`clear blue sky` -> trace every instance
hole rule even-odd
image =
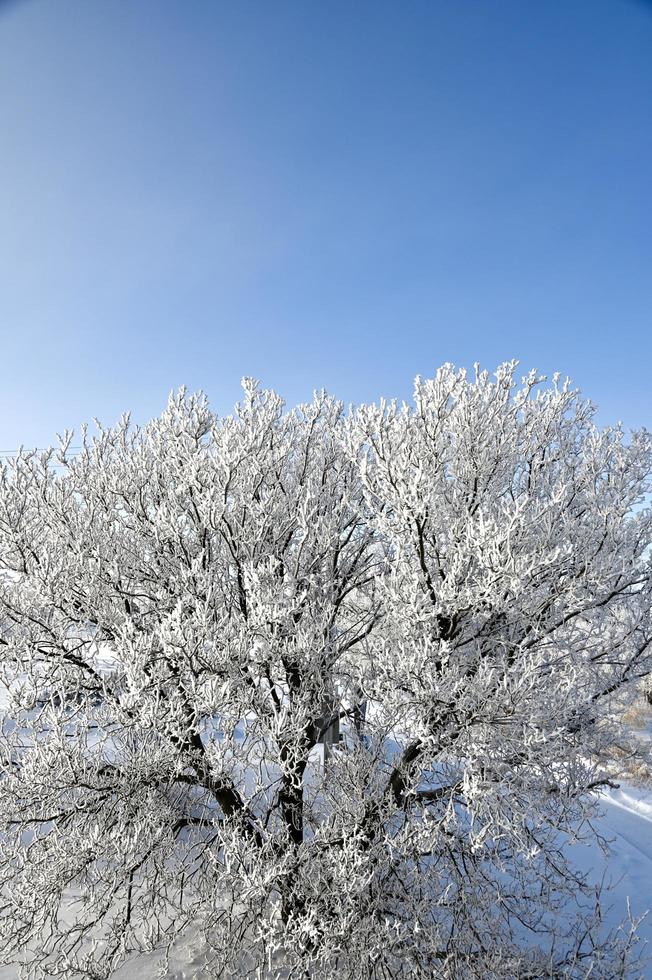
[[[601,406],[602,420],[652,426],[652,4],[637,0],[255,0],[16,0],[0,4],[0,449],[48,444],[56,431],[96,415],[111,423],[128,407],[140,421],[160,411],[171,387],[204,388],[220,413],[231,409],[243,374],[256,375],[295,403],[323,385],[347,401],[409,395],[414,374],[428,375],[445,360],[470,366],[477,359],[488,367],[515,356],[528,368],[567,373]]]

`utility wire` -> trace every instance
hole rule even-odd
[[[17,456],[21,450],[19,448],[14,450],[0,450],[0,457],[10,457]],[[38,448],[22,447],[25,451],[32,453],[46,451],[46,449],[52,449],[56,451],[55,447]],[[67,455],[74,455],[79,453],[83,447],[80,446],[74,446],[65,451]]]

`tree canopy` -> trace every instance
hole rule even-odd
[[[140,428],[126,417],[114,428],[82,431],[80,451],[71,452],[72,432],[48,452],[22,452],[0,469],[0,669],[6,697],[0,744],[0,958],[24,960],[34,976],[109,977],[126,957],[144,950],[169,949],[188,929],[200,933],[216,977],[442,977],[615,976],[626,969],[629,938],[602,934],[594,890],[566,860],[566,843],[589,826],[604,775],[599,758],[620,733],[615,706],[651,668],[651,437],[595,425],[595,408],[567,383],[530,374],[519,382],[512,363],[471,377],[447,364],[430,380],[416,379],[413,405],[384,402],[348,410],[323,392],[294,410],[250,380],[232,418],[216,418],[203,395],[173,394],[161,417]]]

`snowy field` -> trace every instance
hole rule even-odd
[[[652,785],[640,787],[619,779],[619,788],[606,791],[602,796],[603,814],[594,824],[609,845],[609,855],[605,854],[597,842],[589,845],[576,845],[572,851],[576,865],[581,870],[587,872],[596,883],[604,880],[611,887],[604,895],[603,917],[606,929],[615,926],[627,916],[628,902],[633,919],[643,918],[638,929],[638,935],[647,946],[646,953],[651,960],[643,969],[632,973],[632,980],[652,980]],[[204,958],[198,941],[189,936],[186,941],[180,944],[171,958],[166,980],[214,980],[214,974],[204,967]],[[158,956],[140,956],[114,974],[114,980],[155,980],[158,976]],[[0,967],[0,980],[18,980],[17,967]],[[652,725],[647,724],[641,734],[644,739],[652,738]],[[7,696],[0,686],[0,713]]]
[[[606,857],[598,845],[576,846],[574,852],[576,863],[582,869],[590,872],[596,882],[604,879],[612,884],[604,909],[605,926],[615,925],[626,916],[628,900],[635,919],[643,916],[647,909],[652,909],[652,787],[641,788],[622,783],[619,789],[609,791],[604,797],[604,813],[597,825],[598,830],[610,841],[610,855]],[[203,955],[198,943],[189,938],[184,944],[180,945],[170,963],[167,980],[214,980],[213,975],[203,967]],[[153,957],[142,957],[125,966],[114,975],[116,980],[154,980],[157,976],[157,958]],[[643,920],[639,927],[639,934],[652,952],[652,914]],[[15,967],[0,967],[0,980],[17,980],[18,975]],[[632,973],[632,977],[652,980],[652,962],[641,972]]]
[[[610,791],[604,797],[604,814],[597,824],[598,829],[610,843],[610,855],[606,857],[597,844],[573,849],[577,865],[591,874],[594,880],[599,881],[604,877],[613,887],[606,898],[607,906],[604,910],[605,922],[614,925],[626,915],[628,900],[634,919],[643,916],[648,909],[652,910],[652,787],[643,789],[622,783],[620,789]],[[652,913],[639,924],[638,935],[649,944],[646,952],[652,953]],[[644,971],[633,975],[652,980],[652,962]]]

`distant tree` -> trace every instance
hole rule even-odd
[[[0,952],[5,962],[24,960],[34,976],[109,977],[132,953],[170,949],[184,933],[201,935],[214,976],[324,978],[617,976],[626,974],[629,938],[602,934],[594,893],[566,860],[566,843],[589,824],[603,776],[595,759],[619,734],[610,704],[650,671],[652,515],[644,507],[652,450],[647,434],[595,428],[593,408],[568,386],[529,375],[518,385],[511,364],[471,380],[447,365],[431,381],[416,380],[414,407],[383,403],[349,412],[326,395],[287,413],[280,398],[249,381],[234,417],[217,420],[202,396],[172,396],[163,415],[142,429],[128,423],[81,438],[80,453],[71,453],[68,433],[57,451],[21,455],[3,468],[0,480],[0,658],[7,703],[0,742]]]

